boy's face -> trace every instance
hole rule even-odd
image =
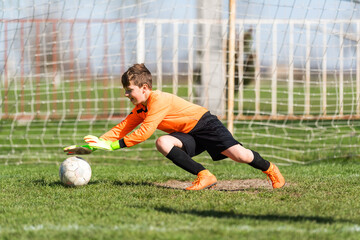
[[[133,84],[134,83],[130,81],[130,85],[129,86],[125,88],[125,96],[129,98],[131,102],[135,105],[141,104],[146,105],[147,97],[146,91],[147,89],[147,85],[145,84],[141,87],[139,87]]]

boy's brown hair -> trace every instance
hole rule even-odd
[[[131,67],[122,75],[122,79],[121,79],[123,87],[125,88],[129,86],[130,85],[130,81],[132,81],[135,86],[141,87],[145,84],[147,84],[150,90],[151,88],[152,90],[152,77],[151,73],[146,67],[143,63],[141,64],[135,64]]]

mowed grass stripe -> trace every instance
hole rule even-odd
[[[53,231],[63,232],[80,231],[92,231],[96,230],[107,231],[128,231],[139,232],[137,231],[146,232],[178,232],[190,230],[194,230],[194,225],[180,226],[170,226],[164,227],[153,225],[128,224],[104,226],[100,225],[80,225],[76,224],[72,225],[61,225],[41,224],[39,225],[27,225],[19,226],[19,228],[26,232]],[[329,234],[338,232],[351,233],[360,233],[360,225],[354,224],[339,228],[330,227],[314,228],[310,230],[306,228],[287,226],[269,227],[264,228],[260,226],[243,225],[239,226],[227,226],[223,227],[223,231],[248,232],[269,232],[288,232],[311,233],[325,233]],[[0,233],[13,233],[19,230],[18,228],[2,228],[0,225]],[[208,231],[214,230],[212,226],[198,226],[197,230]]]

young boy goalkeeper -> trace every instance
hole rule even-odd
[[[208,152],[214,161],[220,160],[228,157],[237,162],[246,163],[255,168],[263,171],[271,179],[273,188],[281,188],[285,183],[284,179],[276,165],[265,160],[256,152],[245,148],[238,142],[221,122],[205,108],[187,101],[170,93],[152,90],[152,77],[150,71],[142,64],[135,64],[122,75],[122,84],[125,90],[125,94],[135,106],[129,115],[120,123],[104,134],[100,138],[89,135],[83,138],[89,144],[82,146],[71,146],[63,149],[70,154],[87,154],[97,149],[112,151],[118,149],[133,146],[146,140],[158,129],[169,133],[156,139],[157,150],[178,166],[192,174],[197,175],[197,179],[186,190],[199,190],[213,187],[217,182],[216,177],[192,158],[204,151]],[[141,124],[140,128],[128,135],[138,124]]]

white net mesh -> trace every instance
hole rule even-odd
[[[82,143],[83,136],[90,134],[99,136],[121,121],[133,107],[125,97],[121,85],[120,76],[128,67],[138,62],[144,62],[153,74],[153,88],[173,93],[208,108],[226,122],[227,104],[229,13],[229,3],[220,0],[184,1],[116,1],[112,0],[94,1],[42,1],[34,2],[24,1],[3,1],[1,6],[0,37],[0,64],[2,68],[0,84],[0,164],[11,164],[62,161],[65,157],[62,148],[69,145]],[[236,52],[234,114],[234,135],[246,147],[257,151],[267,159],[280,163],[303,163],[331,158],[354,157],[359,154],[360,80],[360,18],[359,4],[354,1],[236,1]],[[163,158],[155,149],[154,139],[164,133],[157,131],[151,139],[132,148],[110,153],[99,151],[88,157],[91,161],[106,162],[116,162],[120,159],[147,160]]]

